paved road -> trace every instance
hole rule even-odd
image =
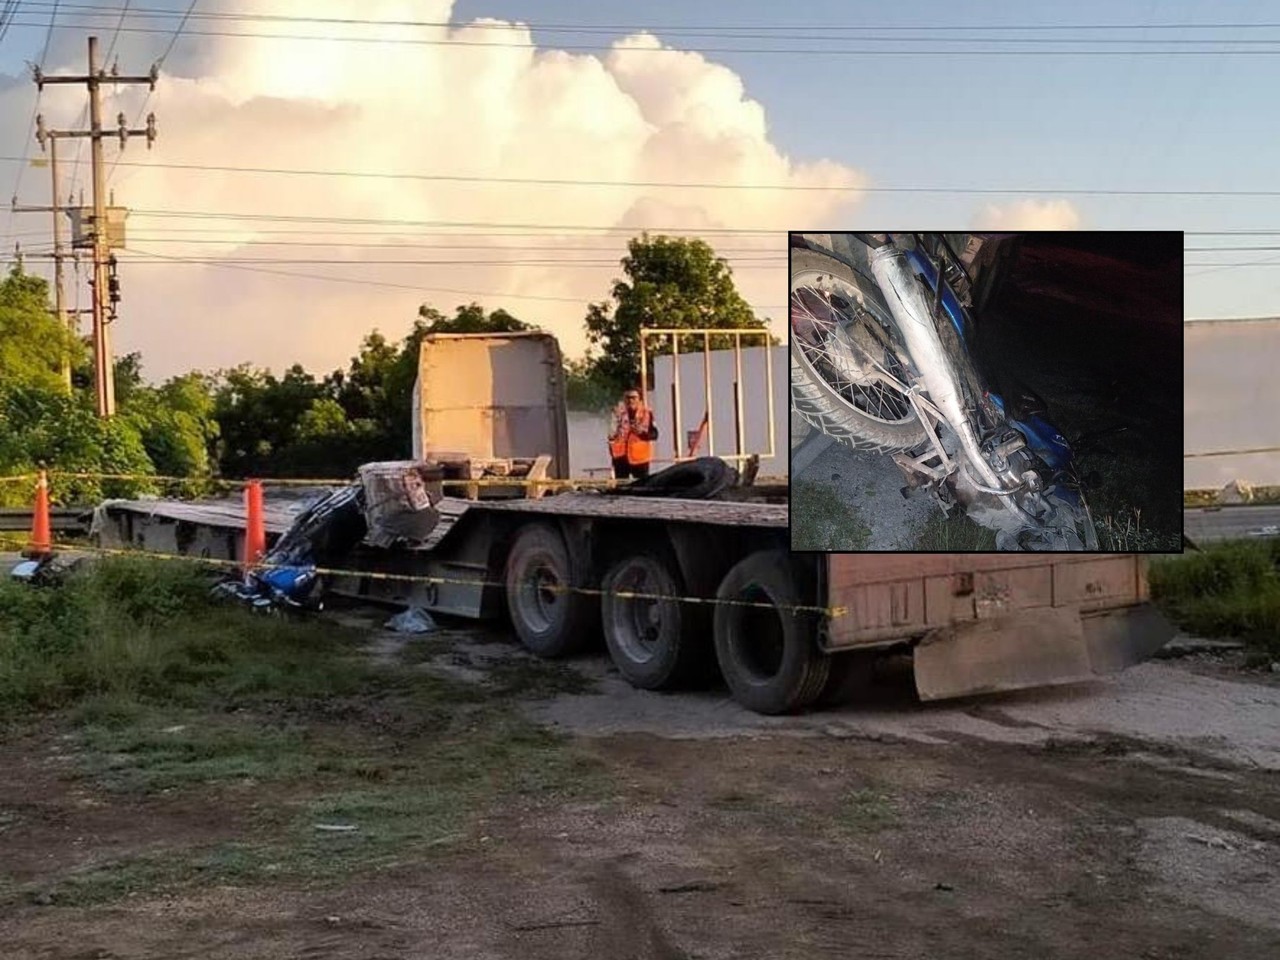
[[[1211,508],[1191,508],[1184,511],[1185,522],[1184,527],[1185,534],[1194,542],[1209,541],[1256,536],[1280,536],[1280,505],[1246,505]]]

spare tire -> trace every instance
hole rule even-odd
[[[798,711],[813,703],[824,690],[830,671],[831,658],[819,650],[814,636],[815,616],[795,609],[801,602],[790,554],[784,550],[767,550],[749,555],[730,570],[718,589],[713,631],[717,661],[736,702],[755,712],[769,715]]]
[[[560,532],[550,525],[538,523],[527,527],[518,534],[509,551],[505,575],[507,606],[515,632],[525,647],[540,657],[553,658],[579,652],[598,634],[599,601],[594,594],[575,592],[572,588],[581,586],[575,575],[569,551]]]
[[[717,457],[705,457],[675,464],[646,478],[617,489],[616,493],[624,495],[667,497],[700,500],[712,498],[738,481],[738,471]]]

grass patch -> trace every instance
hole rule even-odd
[[[87,869],[52,873],[33,882],[0,884],[0,905],[51,895],[55,904],[92,904],[201,886],[268,882],[333,883],[360,871],[423,858],[478,839],[477,820],[504,803],[537,805],[611,796],[612,785],[602,763],[576,749],[571,741],[521,718],[511,699],[588,688],[591,682],[564,665],[514,661],[497,668],[492,684],[467,684],[395,658],[377,660],[364,650],[365,636],[317,618],[293,621],[259,616],[209,598],[205,577],[183,564],[127,559],[91,565],[55,588],[0,584],[0,722],[71,731],[78,765],[67,769],[105,804],[120,804],[120,817],[133,817],[160,792],[204,799],[214,824],[222,803],[244,803],[233,783],[271,783],[271,802],[243,809],[232,839],[219,843],[206,832],[199,844],[163,835]],[[350,824],[350,832],[317,831],[316,823]],[[0,816],[0,832],[12,825]]]
[[[865,550],[870,543],[871,531],[858,510],[845,502],[828,485],[812,482],[800,482],[792,485],[790,506],[791,526],[791,549],[799,551],[850,551]]]
[[[836,825],[845,832],[857,833],[880,830],[891,826],[897,822],[897,813],[891,798],[868,788],[864,788],[848,792],[842,796],[833,818]]]
[[[923,552],[976,551],[992,551],[996,549],[995,531],[978,524],[966,515],[958,512],[947,518],[939,512],[932,512],[917,531],[911,550]]]
[[[490,682],[499,696],[532,699],[546,699],[562,694],[579,694],[593,692],[596,688],[596,683],[569,664],[544,661],[522,657],[501,660],[493,663],[487,668]]]
[[[1280,560],[1280,541],[1231,541],[1209,545],[1201,551],[1153,559],[1149,569],[1152,597],[1171,619],[1183,629],[1200,636],[1240,638],[1247,644],[1250,662],[1258,664],[1280,659],[1280,577],[1277,573],[1277,564]]]
[[[83,567],[60,586],[35,589],[8,581],[0,582],[0,721],[37,711],[69,707],[93,698],[114,699],[117,703],[194,705],[231,698],[332,696],[362,689],[369,672],[358,652],[354,632],[318,620],[295,621],[253,614],[209,597],[209,577],[192,564],[116,557]]]

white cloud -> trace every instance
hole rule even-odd
[[[114,337],[118,351],[141,349],[152,376],[250,361],[278,367],[296,361],[321,372],[344,362],[373,325],[396,338],[406,332],[423,300],[445,311],[473,299],[547,327],[572,355],[585,347],[581,325],[587,302],[605,297],[631,232],[606,233],[605,228],[761,228],[779,231],[771,236],[706,235],[716,249],[735,250],[739,289],[781,327],[786,286],[783,231],[798,224],[836,226],[847,219],[862,175],[836,162],[795,162],[770,141],[763,105],[749,98],[739,75],[695,52],[667,50],[647,33],[620,39],[604,57],[532,48],[529,29],[403,27],[387,20],[449,20],[452,2],[372,0],[361,5],[361,16],[385,22],[371,27],[257,23],[245,29],[290,34],[364,30],[373,37],[439,41],[434,45],[208,37],[185,41],[173,53],[147,108],[156,111],[159,135],[153,151],[132,139],[123,159],[129,162],[609,181],[732,184],[777,183],[834,189],[801,191],[570,186],[260,175],[121,166],[113,178],[118,203],[130,206],[130,250],[120,257],[124,299]],[[274,276],[200,265],[151,265],[144,251],[182,257],[307,257],[347,261],[339,264],[267,264],[262,268],[407,285],[400,289]],[[384,227],[147,216],[148,209],[470,223],[474,227]],[[0,138],[21,143],[30,114],[30,88],[0,91]],[[297,3],[239,0],[242,11],[348,17],[351,5],[333,0]],[[48,88],[41,106],[51,127],[76,123],[84,96],[70,88]],[[316,240],[318,230],[347,230],[347,243],[400,242],[399,248],[263,246],[261,240]],[[592,259],[601,265],[531,264],[378,265],[385,259],[534,260]],[[156,53],[135,35],[120,46],[121,73],[142,72]],[[122,87],[104,103],[105,116],[134,115],[144,91]],[[82,41],[56,45],[50,69],[83,69]],[[491,223],[598,226],[596,232],[489,230]],[[44,202],[43,170],[24,180],[24,201]],[[408,244],[471,244],[472,250],[412,248]],[[188,242],[218,237],[243,246]],[[778,256],[772,265],[749,262],[766,254]],[[276,230],[306,231],[284,238]]]
[[[1071,230],[1080,227],[1081,218],[1078,212],[1069,201],[1063,199],[1049,200],[1024,199],[1007,206],[989,205],[976,216],[975,229],[988,230]]]

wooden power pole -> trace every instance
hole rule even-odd
[[[88,310],[67,311],[66,301],[64,261],[70,256],[64,244],[64,226],[61,219],[68,208],[60,203],[60,183],[56,134],[38,128],[37,137],[44,149],[44,141],[48,139],[49,165],[51,172],[51,204],[47,206],[29,206],[17,204],[15,197],[12,207],[13,211],[21,213],[48,212],[53,214],[53,252],[48,255],[54,262],[55,274],[54,287],[55,307],[54,312],[61,326],[72,339],[79,336],[79,313],[92,312]],[[64,351],[61,366],[61,372],[65,383],[70,389],[72,372],[69,352]],[[33,165],[43,165],[43,162],[32,161]]]
[[[153,91],[158,77],[158,65],[154,65],[147,76],[119,76],[114,70],[109,74],[98,65],[98,37],[88,37],[88,74],[83,76],[45,76],[37,66],[33,68],[34,81],[41,90],[45,84],[87,84],[90,101],[90,130],[49,131],[44,129],[42,118],[38,118],[37,136],[43,149],[45,139],[87,137],[92,140],[93,212],[90,220],[93,256],[92,303],[95,401],[98,417],[112,417],[115,412],[114,372],[109,326],[114,317],[114,308],[109,287],[110,243],[102,143],[103,136],[118,135],[122,149],[129,135],[144,135],[149,149],[156,135],[154,114],[148,115],[146,128],[129,130],[123,112],[118,116],[118,128],[110,133],[102,129],[100,89],[102,84],[147,83]]]

